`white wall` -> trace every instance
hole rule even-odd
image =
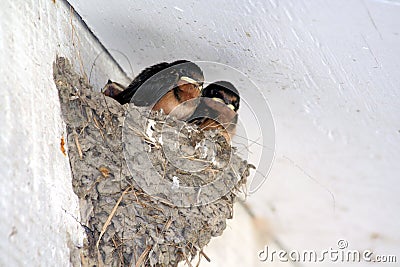
[[[57,54],[71,59],[79,72],[88,74],[96,55],[102,53],[92,73],[91,81],[98,86],[105,83],[108,77],[104,73],[112,74],[114,78],[124,80],[124,76],[97,41],[74,15],[66,2],[60,0],[54,1],[42,0],[36,1],[17,0],[0,2],[0,130],[0,175],[1,179],[0,194],[0,266],[68,266],[70,262],[70,248],[82,245],[83,232],[76,220],[79,219],[78,199],[72,190],[70,167],[67,157],[62,154],[60,147],[61,137],[66,137],[61,117],[57,90],[53,81],[52,66]]]
[[[215,61],[228,64],[247,74],[262,90],[270,103],[276,125],[276,159],[268,179],[263,188],[248,199],[257,215],[267,220],[271,231],[284,246],[290,249],[314,249],[321,251],[330,247],[336,248],[338,239],[347,239],[350,249],[370,249],[381,254],[398,254],[400,243],[399,187],[400,135],[400,72],[400,2],[393,0],[347,0],[333,1],[277,0],[261,1],[252,0],[194,1],[179,0],[171,1],[70,1],[100,40],[105,45],[129,74],[157,62],[180,58]],[[249,247],[245,241],[237,247],[227,240],[225,245],[256,258],[256,251],[252,248],[244,252],[243,247]],[[265,236],[257,245],[261,248],[268,241]],[[121,54],[129,58],[132,68]]]

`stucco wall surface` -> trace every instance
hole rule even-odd
[[[61,138],[65,138],[64,127],[61,117],[57,90],[53,80],[52,65],[57,55],[68,57],[72,60],[77,70],[89,77],[90,69],[97,55],[100,55],[92,71],[91,82],[99,87],[107,81],[106,73],[113,73],[115,79],[126,79],[123,74],[95,38],[75,14],[66,1],[33,1],[17,0],[0,2],[0,121],[0,266],[68,266],[70,262],[70,249],[82,245],[83,231],[77,221],[79,217],[78,200],[72,189],[69,163],[60,146]]]

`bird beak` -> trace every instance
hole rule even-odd
[[[227,104],[220,98],[215,97],[211,99],[214,99],[212,100],[219,102],[223,104],[226,104],[227,107],[232,110],[235,111],[235,107],[231,104]]]
[[[228,104],[227,107],[234,111],[235,111],[235,107],[231,104]]]
[[[181,80],[191,84],[195,85],[198,90],[201,91],[203,87],[202,83],[200,83],[197,81],[191,78],[186,76],[183,76],[179,79]]]
[[[183,76],[179,79],[185,81],[192,84],[197,84],[199,83],[195,80],[191,78],[186,76]]]
[[[221,98],[213,97],[212,99],[215,101],[219,102],[223,104],[225,104],[225,103]]]

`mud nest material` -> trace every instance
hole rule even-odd
[[[195,127],[161,114],[149,113],[146,109],[136,107],[130,104],[122,106],[112,99],[92,90],[91,86],[73,71],[67,59],[57,58],[54,64],[54,80],[59,92],[62,114],[66,123],[68,152],[73,178],[73,187],[80,200],[81,222],[88,234],[81,252],[81,264],[85,266],[175,266],[181,261],[189,261],[198,253],[205,255],[202,250],[212,237],[221,235],[226,226],[226,219],[232,218],[233,204],[249,173],[249,165],[238,157],[222,136],[212,131],[202,132]]]

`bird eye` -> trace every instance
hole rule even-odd
[[[210,93],[211,96],[215,98],[218,98],[222,100],[224,98],[222,94],[217,90],[212,90]]]

